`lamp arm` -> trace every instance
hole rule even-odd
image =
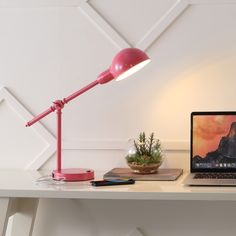
[[[38,115],[28,122],[26,123],[26,127],[28,127],[32,125],[43,118],[44,117],[48,115],[52,112],[56,110],[55,109],[54,106],[52,106],[46,110]]]
[[[62,100],[64,104],[68,103],[69,102],[82,94],[89,90],[95,86],[99,83],[96,79],[95,81],[91,83],[79,90],[67,97]]]
[[[81,89],[75,92],[69,96],[61,100],[57,100],[53,103],[55,104],[49,108],[35,117],[33,119],[26,123],[26,127],[28,127],[32,125],[43,118],[56,110],[60,110],[63,109],[64,105],[92,88],[98,84],[104,84],[114,79],[114,76],[110,73],[109,69],[100,74],[97,78],[97,79]]]
[[[55,101],[53,106],[50,107],[46,110],[33,118],[33,119],[26,123],[26,127],[28,127],[32,125],[37,122],[43,118],[56,110],[60,110],[65,106],[63,105],[69,102],[79,96],[85,92],[89,90],[98,84],[100,83],[98,82],[100,81],[96,80],[95,81],[89,84],[83,88],[79,90],[71,95],[61,100],[59,100]]]

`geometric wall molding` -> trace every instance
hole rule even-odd
[[[39,136],[46,144],[45,148],[38,153],[25,167],[25,169],[37,170],[56,153],[56,139],[39,121],[29,128],[28,128],[35,132],[35,134]],[[108,150],[126,150],[128,146],[129,140],[128,138],[123,140],[109,140],[104,141],[98,140],[80,141],[70,142],[63,142],[62,146],[63,150]],[[24,126],[26,122],[30,120],[34,117],[4,86],[0,90],[0,104],[4,100],[8,102],[14,112],[22,121],[22,125]],[[189,151],[189,141],[162,141],[162,145],[164,150],[169,151]]]
[[[127,47],[136,47],[141,49],[145,51],[156,41],[167,28],[189,7],[192,5],[203,4],[236,4],[236,0],[177,0],[167,12],[156,22],[154,24],[140,40],[134,45],[129,44],[127,40],[113,27],[90,5],[88,0],[84,0],[79,6],[80,9],[89,19],[108,39],[119,49]],[[148,5],[148,0],[147,3]]]
[[[127,42],[108,22],[89,4],[88,0],[84,0],[78,7],[83,14],[102,32],[104,36],[108,39],[120,50],[124,48],[131,47],[133,46]]]
[[[46,144],[44,148],[34,157],[32,159],[24,168],[26,169],[37,170],[56,153],[56,139],[39,121],[29,128],[28,128],[35,132],[35,134],[41,138],[44,142]],[[83,141],[69,142],[63,142],[62,146],[63,150],[108,150],[126,150],[129,142],[129,138],[124,140],[114,140],[110,141],[106,140],[107,141],[95,140]],[[22,121],[23,127],[27,121],[31,120],[34,116],[13,96],[5,86],[0,89],[0,104],[4,99],[9,104],[14,112]],[[189,151],[189,141],[162,141],[162,145],[164,150],[169,151]]]
[[[106,38],[112,42],[115,47],[119,50],[128,47],[136,47],[146,51],[161,35],[186,9],[192,5],[221,4],[236,4],[236,0],[177,0],[163,16],[155,22],[139,41],[135,45],[131,45],[125,37],[120,33],[108,22],[104,18],[100,13],[95,10],[91,4],[89,4],[89,0],[0,0],[0,8],[3,7],[77,7],[95,26]]]
[[[31,169],[36,170],[40,168],[55,152],[56,151],[55,142],[56,144],[55,138],[42,124],[38,122],[38,123],[31,127],[30,129],[36,133],[46,144],[45,148],[42,150],[34,157],[32,159],[25,167],[25,169]],[[25,125],[27,121],[32,120],[33,116],[14,96],[9,92],[7,88],[3,87],[1,88],[0,89],[0,104],[3,100],[7,101],[7,102],[19,119],[20,118],[22,121],[22,126],[24,126]]]
[[[78,6],[80,9],[89,19],[107,38],[119,49],[130,47],[136,47],[146,51],[152,44],[168,27],[172,23],[177,19],[177,17],[181,15],[188,6],[187,0],[177,0],[175,4],[157,21],[139,41],[134,45],[129,44],[127,40],[118,33],[103,17],[90,5],[88,0],[84,0],[84,2]]]
[[[139,41],[135,46],[145,51],[158,39],[161,35],[173,22],[177,20],[177,19],[186,9],[192,5],[215,4],[236,4],[236,0],[177,0],[175,4],[159,19]]]
[[[0,0],[0,8],[9,7],[15,8],[16,7],[63,7],[77,7],[81,13],[85,15],[87,19],[91,21],[100,32],[108,39],[112,42],[114,46],[120,49],[128,47],[137,47],[146,51],[166,30],[187,8],[193,5],[222,4],[229,4],[236,5],[236,0],[177,0],[160,19],[158,19],[135,45],[130,45],[126,39],[108,22],[104,18],[100,13],[95,10],[88,0]],[[45,148],[32,159],[32,161],[24,168],[31,169],[38,169],[55,153],[56,149],[55,145],[56,141],[54,136],[39,122],[30,128],[46,143]],[[63,149],[68,150],[124,150],[127,146],[128,139],[124,140],[101,141],[99,140],[81,141],[70,143],[63,143]],[[6,99],[13,109],[18,115],[25,122],[33,118],[29,111],[5,88],[0,88],[0,101]],[[180,141],[174,140],[170,141],[166,140],[161,140],[165,150],[170,151],[189,151],[189,141]]]
[[[152,45],[154,41],[156,41],[165,30],[182,14],[189,5],[187,1],[188,0],[178,0],[151,28],[148,31],[139,41],[135,46],[145,51]]]

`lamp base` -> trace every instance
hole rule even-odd
[[[68,168],[66,169],[61,169],[60,171],[56,170],[53,171],[52,174],[53,179],[56,180],[60,181],[61,180],[70,182],[75,181],[85,181],[94,179],[94,171],[90,169],[74,168]]]

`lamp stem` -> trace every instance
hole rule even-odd
[[[74,168],[62,168],[62,114],[62,110],[65,104],[66,104],[77,97],[81,95],[95,86],[99,84],[105,83],[112,76],[108,76],[106,72],[105,82],[104,82],[101,77],[100,80],[97,79],[91,83],[76,92],[65,98],[61,100],[57,100],[53,102],[55,104],[46,110],[32,119],[32,120],[26,123],[27,128],[51,113],[55,111],[56,111],[57,119],[57,149],[56,153],[57,159],[57,165],[56,170],[53,171],[52,175],[55,180],[73,181],[77,181],[88,180],[94,179],[94,171],[90,169]]]
[[[61,155],[62,149],[61,145],[62,141],[62,115],[61,108],[60,108],[56,110],[57,118],[57,171],[60,172],[61,170]]]

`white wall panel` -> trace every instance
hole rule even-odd
[[[55,140],[54,136],[45,129],[45,127],[40,124],[35,125],[31,130],[25,128],[26,121],[33,118],[33,117],[28,111],[5,87],[0,89],[0,97],[1,123],[0,121],[1,129],[1,134],[0,138],[1,148],[1,162],[0,169],[6,168],[23,169],[21,168],[30,169],[36,169],[40,168],[42,164],[55,153]]]
[[[54,141],[56,122],[55,113],[41,121],[44,126],[24,128],[25,120],[32,117],[29,113],[38,114],[50,106],[52,101],[66,96],[94,80],[98,74],[108,67],[112,58],[121,48],[131,45],[145,49],[152,59],[152,63],[130,79],[119,83],[113,82],[96,88],[67,105],[63,112],[63,166],[68,167],[74,166],[83,167],[90,167],[96,170],[108,170],[114,167],[126,166],[125,159],[127,139],[136,137],[140,131],[155,132],[167,151],[163,167],[176,167],[189,170],[189,144],[190,112],[194,110],[235,110],[235,87],[236,33],[235,29],[236,15],[236,0],[181,0],[155,1],[131,0],[125,1],[89,0],[59,0],[39,1],[17,0],[5,1],[1,0],[0,5],[0,86],[8,87],[15,102],[0,97],[0,142],[2,143],[0,151],[0,168],[55,168]],[[76,222],[72,220],[76,213],[66,215],[60,225],[72,235],[77,235],[81,228],[81,235],[110,235],[111,228],[106,228],[105,218],[98,214],[99,208],[88,208],[90,203],[86,202],[84,206],[78,205],[78,211],[87,213]],[[136,218],[130,223],[120,222],[114,232],[118,235],[129,235],[137,227],[146,236],[156,235],[156,224],[151,224],[143,218]],[[59,216],[49,227],[44,227],[48,220],[44,216],[48,214],[48,209],[41,205],[41,217],[37,218],[35,235],[65,235],[55,222],[61,220]],[[159,224],[160,234],[171,235],[178,230],[187,236],[195,226],[190,224],[186,231],[174,224],[174,231]],[[221,231],[212,229],[208,235],[220,235]],[[158,211],[168,209],[168,204],[154,208]],[[120,210],[123,203],[116,203],[113,211]],[[133,212],[137,207],[127,205],[127,209]],[[117,219],[110,217],[110,223],[116,225]],[[181,216],[187,221],[190,211]],[[201,219],[201,212],[199,211],[195,220]],[[193,203],[193,210],[198,209],[197,203]],[[55,203],[51,212],[59,208]],[[111,212],[104,210],[105,214],[112,216]],[[178,212],[183,208],[173,206]],[[216,209],[213,202],[210,209]],[[176,214],[170,220],[174,223]],[[222,210],[231,206],[221,206]],[[229,220],[225,229],[231,224]],[[169,208],[169,214],[174,212]],[[228,236],[234,234],[228,231]],[[22,112],[21,107],[27,108]],[[207,233],[202,229],[200,233]]]
[[[147,5],[147,1],[143,0],[138,2],[134,0],[126,1],[116,1],[102,0],[98,1],[94,0],[90,0],[89,2],[97,11],[101,13],[104,18],[123,36],[134,46],[139,42],[141,38],[145,35],[154,24],[162,18],[165,14],[176,2],[176,0],[158,0],[158,7],[154,7],[156,0],[150,0]]]
[[[9,105],[8,102],[5,101],[0,104],[1,120],[1,124],[0,128],[2,133],[5,134],[0,136],[1,148],[1,163],[0,168],[25,168],[28,164],[31,158],[31,156],[35,156],[43,149],[45,145],[39,137],[35,136],[33,132],[24,132],[25,127],[21,125],[21,122]],[[24,151],[28,149],[27,153]],[[10,142],[12,142],[12,147],[10,143]]]
[[[92,149],[102,149],[104,143],[108,150],[120,143],[125,144],[129,138],[135,137],[140,131],[144,130],[148,132],[155,131],[169,151],[174,144],[175,149],[187,150],[189,135],[189,113],[193,110],[216,110],[235,109],[229,92],[234,86],[234,73],[233,66],[235,47],[234,19],[235,15],[235,8],[233,2],[222,2],[202,4],[202,2],[172,1],[156,3],[152,2],[144,8],[142,1],[135,5],[130,0],[126,5],[147,15],[147,22],[135,15],[127,26],[135,36],[135,40],[146,34],[147,26],[158,29],[160,20],[166,22],[161,37],[152,44],[155,37],[149,36],[148,52],[152,59],[152,63],[133,78],[123,82],[101,86],[73,101],[64,111],[63,139],[66,145],[79,150],[81,145],[85,143]],[[0,17],[1,41],[0,45],[2,53],[0,59],[2,65],[1,76],[1,84],[7,86],[35,115],[50,106],[52,101],[58,98],[62,98],[96,78],[97,74],[108,66],[112,57],[118,50],[112,39],[116,40],[116,33],[120,32],[124,35],[127,29],[124,28],[125,16],[120,23],[119,12],[125,6],[117,1],[113,2],[114,6],[105,2],[89,1],[69,2],[65,8],[62,1],[52,2],[48,5],[43,7],[34,2],[35,8],[25,1],[22,8],[17,7],[18,1],[14,7],[2,7]],[[51,132],[55,134],[55,114],[42,121]],[[107,27],[113,10],[114,20],[110,23],[114,28],[113,34]],[[223,99],[219,99],[218,93],[225,95]],[[157,15],[154,10],[154,6],[158,8]],[[73,162],[66,158],[68,165]],[[88,9],[98,13],[93,15]],[[104,22],[99,21],[104,14]],[[123,36],[129,40],[130,34]],[[176,12],[178,5],[183,7]],[[100,29],[104,27],[107,35]],[[227,73],[227,85],[224,79]],[[125,149],[125,145],[121,145],[120,149]],[[130,27],[135,24],[141,27]],[[123,25],[120,29],[117,24]],[[93,24],[97,20],[99,24]],[[88,12],[84,14],[86,8]]]

